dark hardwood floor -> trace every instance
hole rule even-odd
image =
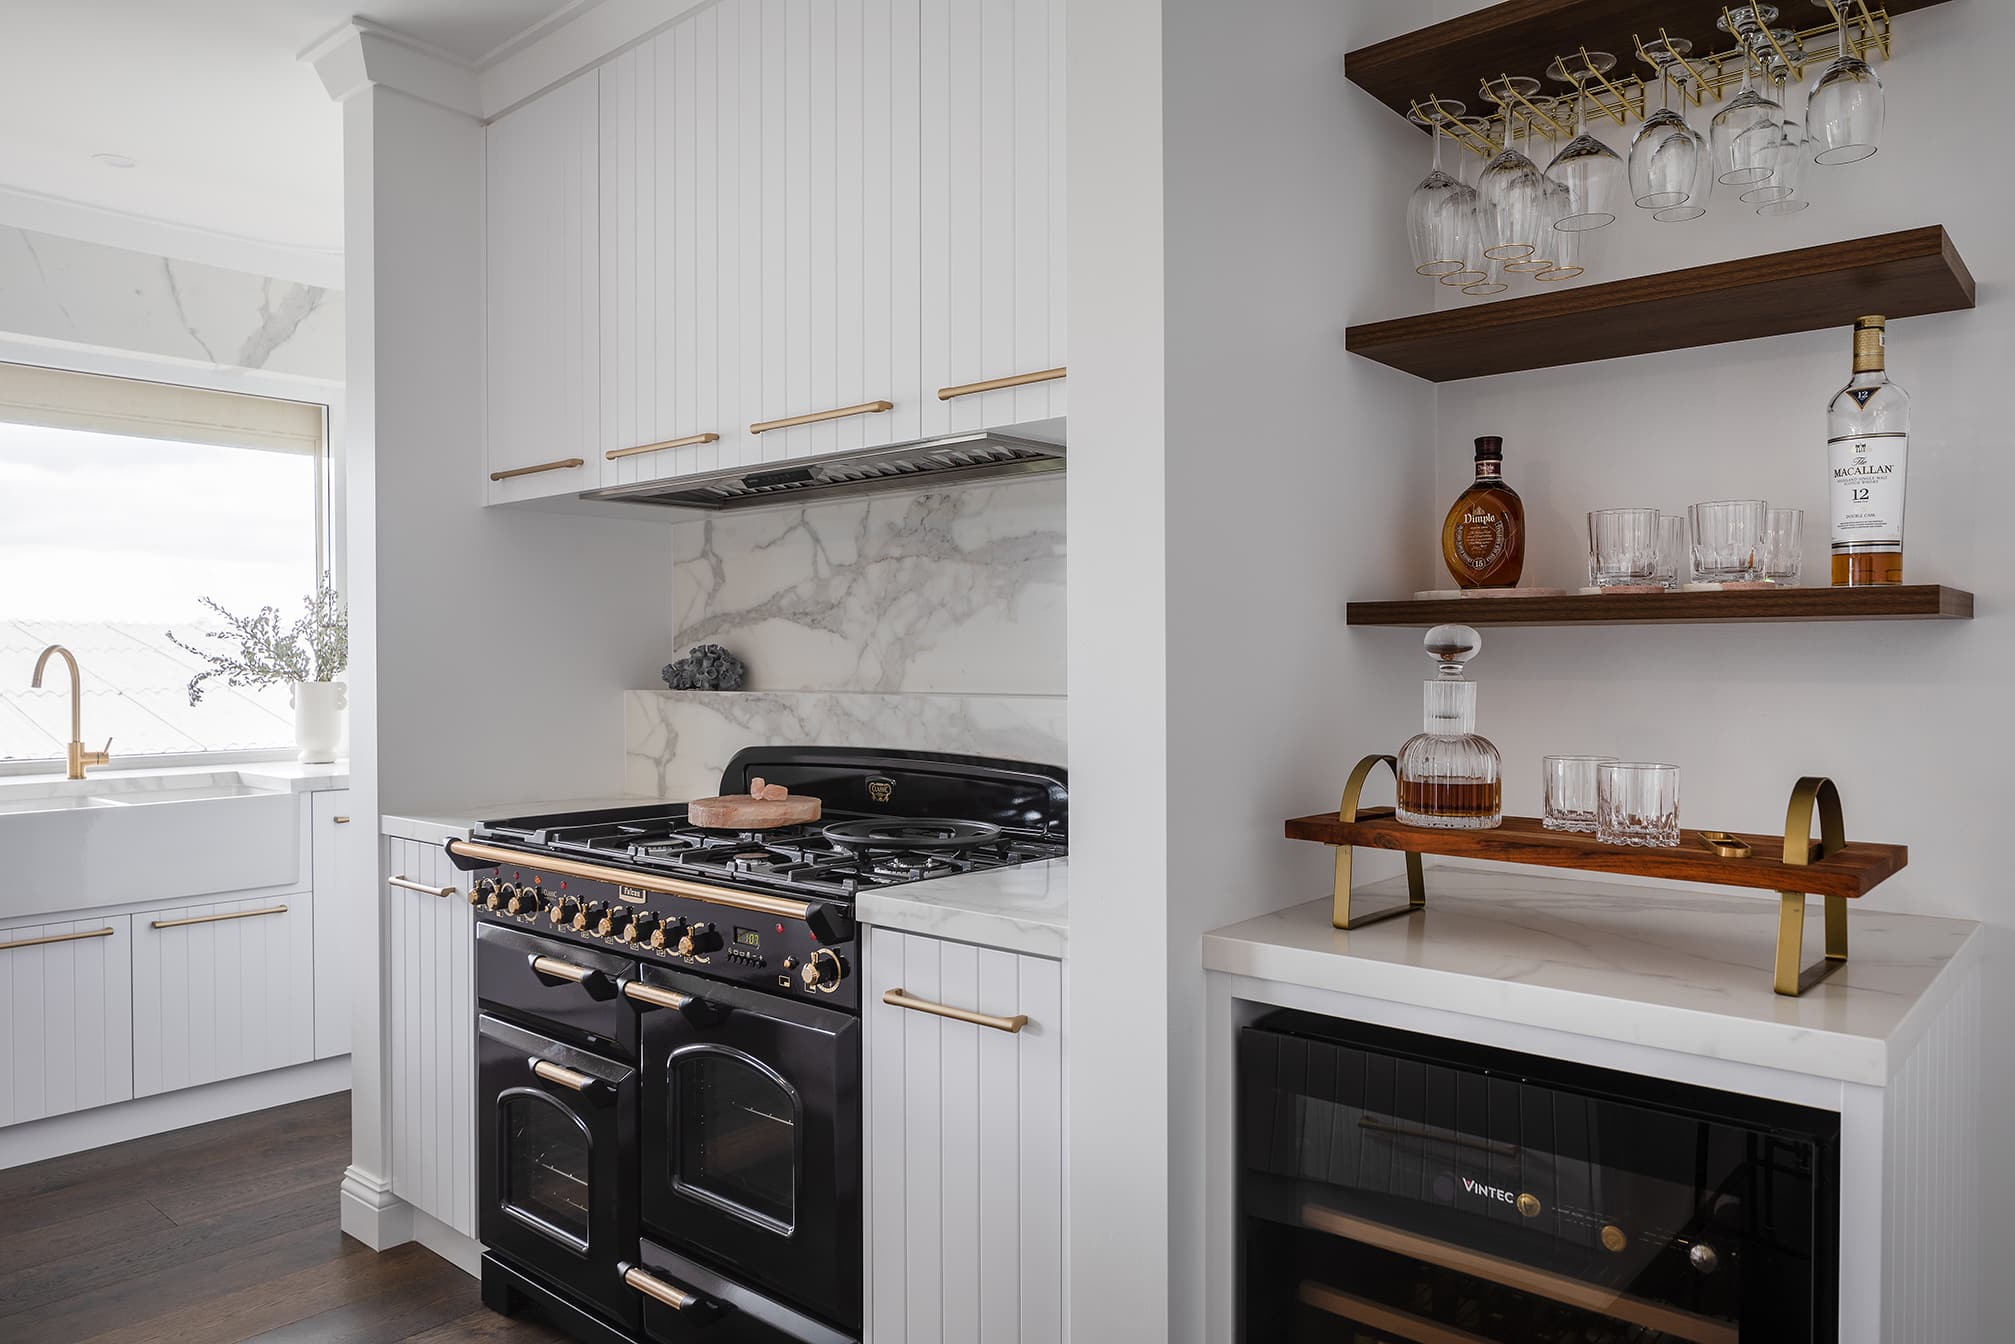
[[[559,1344],[565,1337],[537,1323],[500,1317],[481,1307],[477,1282],[415,1244],[376,1254],[338,1229],[338,1186],[349,1157],[349,1096],[326,1097],[0,1172],[0,1340],[18,1344],[461,1344],[472,1341]]]

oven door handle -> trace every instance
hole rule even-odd
[[[539,1079],[581,1094],[593,1101],[603,1100],[613,1089],[601,1079],[545,1059],[531,1057],[529,1062],[532,1073]]]
[[[698,1027],[717,1025],[733,1011],[725,1005],[713,1004],[693,995],[631,979],[622,979],[617,982],[622,995],[637,1005],[640,1011],[661,1008],[677,1011],[692,1025]]]
[[[529,959],[531,968],[543,981],[570,982],[579,986],[592,998],[598,1001],[611,999],[618,993],[615,984],[607,974],[596,969],[544,955],[534,955]]]
[[[637,1265],[619,1264],[623,1283],[636,1291],[680,1313],[681,1322],[696,1327],[708,1324],[725,1310],[723,1304],[688,1290],[655,1275]]]

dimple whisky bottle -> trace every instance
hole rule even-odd
[[[1502,438],[1491,436],[1475,439],[1475,479],[1448,510],[1442,532],[1443,561],[1460,588],[1516,588],[1521,577],[1525,542],[1525,521],[1522,500],[1502,478]]]

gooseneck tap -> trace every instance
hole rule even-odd
[[[45,668],[52,655],[61,655],[68,665],[70,685],[71,738],[67,746],[67,778],[73,780],[85,779],[85,766],[107,764],[110,759],[110,737],[103,751],[86,751],[81,738],[81,680],[77,660],[67,648],[53,644],[43,650],[37,660],[31,686],[38,689],[42,687]]]

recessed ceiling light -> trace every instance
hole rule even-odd
[[[136,160],[125,155],[113,153],[97,153],[92,156],[96,161],[105,166],[120,169],[128,169],[136,166]]]

